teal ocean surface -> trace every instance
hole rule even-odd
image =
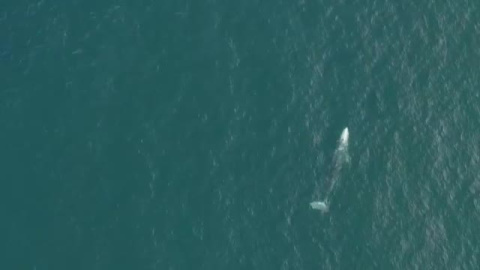
[[[1,238],[0,269],[62,270],[128,269],[480,269],[480,2],[470,0],[448,1],[341,0],[219,1],[42,0],[38,1],[4,0],[0,5],[0,232]],[[311,208],[309,202],[327,200],[329,209],[325,213]],[[348,146],[339,146],[340,133],[348,126]]]

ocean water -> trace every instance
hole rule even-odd
[[[440,269],[480,269],[480,88],[480,3],[475,1],[312,0],[284,1],[198,1],[56,0],[24,1],[4,0],[0,5],[0,201],[1,269]],[[348,162],[336,162],[339,135],[345,127],[349,128]],[[311,209],[308,203],[328,197],[330,210],[325,213]]]

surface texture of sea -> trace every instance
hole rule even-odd
[[[64,270],[101,269],[480,269],[480,2],[471,0],[446,1],[346,0],[245,1],[123,0],[2,0],[0,4],[0,269]],[[350,132],[347,161],[338,170],[334,163],[339,136],[346,126]],[[330,210],[324,214],[310,208],[309,203],[329,196]]]

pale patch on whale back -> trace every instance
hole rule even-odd
[[[315,201],[310,203],[311,208],[313,209],[322,211],[323,213],[328,212],[328,204],[326,202],[320,201]]]

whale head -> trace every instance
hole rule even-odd
[[[344,145],[348,144],[349,134],[348,128],[346,127],[342,132],[340,139],[340,143],[343,145]]]

